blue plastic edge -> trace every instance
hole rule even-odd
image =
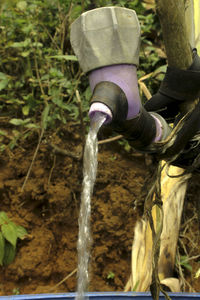
[[[137,292],[126,292],[128,293],[122,292],[94,292],[90,293],[86,293],[86,299],[88,296],[90,300],[133,300],[133,298],[135,298],[134,300],[148,300],[152,299],[150,292],[145,293]],[[20,295],[0,296],[0,300],[54,300],[70,300],[75,299],[76,293],[62,293],[60,294],[46,294]],[[200,300],[200,293],[168,293],[168,295],[172,298],[170,299],[181,300],[187,300],[191,299]],[[160,298],[162,300],[164,299],[164,295],[162,294],[161,293]]]

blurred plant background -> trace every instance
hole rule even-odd
[[[138,79],[150,73],[145,82],[152,94],[156,91],[163,77],[163,72],[165,71],[166,59],[163,49],[160,26],[155,11],[154,1],[149,0],[143,1],[136,0],[132,1],[124,0],[116,1],[94,0],[77,1],[61,0],[2,0],[0,6],[0,32],[1,36],[0,43],[0,121],[10,125],[10,131],[0,130],[0,151],[4,151],[6,147],[11,150],[16,146],[19,139],[25,139],[34,131],[39,132],[59,126],[59,122],[66,125],[69,121],[80,122],[80,110],[77,103],[76,90],[80,92],[83,120],[87,126],[89,121],[87,115],[91,93],[88,84],[88,79],[82,72],[72,51],[69,40],[70,24],[84,11],[99,7],[114,5],[133,9],[137,12],[142,31],[141,44],[140,65],[138,69]],[[141,91],[141,96],[144,101],[143,96]]]

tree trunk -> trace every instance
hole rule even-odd
[[[192,27],[188,26],[189,31],[187,29],[185,15],[185,6],[183,0],[176,1],[172,0],[167,0],[167,6],[165,0],[156,0],[157,11],[160,21],[162,29],[164,42],[169,66],[181,69],[187,69],[191,65],[192,61],[192,53],[190,43],[188,42],[192,40]],[[177,241],[178,239],[179,226],[173,228],[173,220],[170,221],[172,225],[168,224],[170,226],[169,230],[166,226],[163,227],[163,231],[162,235],[164,235],[163,243],[161,244],[159,264],[159,273],[165,276],[169,276],[167,269],[169,270],[170,268],[169,264],[171,263],[171,272],[173,271],[175,259]],[[175,214],[174,216],[174,224],[178,225],[180,222],[182,211],[182,203],[181,203],[184,199],[184,195],[182,191],[179,206],[179,212],[177,209],[177,219]],[[167,209],[167,203],[164,203],[164,207],[166,210],[164,213],[164,224],[170,222],[166,219],[169,218],[169,213]],[[170,242],[170,231],[176,230],[176,236],[175,240]],[[172,166],[170,168],[170,174],[173,175],[177,173],[177,168]],[[184,113],[190,107],[186,106],[184,108]],[[186,180],[184,188],[186,192],[187,181]],[[163,197],[164,202],[170,200]],[[166,258],[170,253],[172,257]],[[192,24],[190,19],[188,25]],[[161,187],[163,184],[163,180],[161,180]],[[174,181],[169,178],[168,181]],[[167,244],[166,239],[169,239]],[[166,195],[168,192],[166,189]],[[182,180],[180,177],[180,181]]]
[[[156,7],[159,18],[161,25],[166,52],[169,66],[181,69],[186,69],[190,66],[192,62],[192,58],[191,47],[188,40],[187,35],[185,17],[185,9],[184,0],[180,0],[176,1],[172,0],[156,0]]]

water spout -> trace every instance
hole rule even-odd
[[[86,142],[84,153],[83,164],[83,186],[81,198],[81,203],[79,219],[79,232],[77,248],[78,250],[78,269],[77,274],[78,280],[77,293],[76,300],[81,300],[85,299],[85,293],[87,292],[89,283],[89,265],[90,251],[92,239],[90,229],[91,203],[91,199],[96,178],[97,168],[97,157],[98,151],[97,134],[100,128],[106,120],[106,116],[100,112],[96,112],[91,119],[91,126],[87,137]]]
[[[142,105],[138,89],[137,68],[139,62],[140,40],[140,25],[135,11],[130,9],[119,7],[103,7],[85,12],[74,21],[71,27],[70,40],[83,72],[87,73],[89,77],[90,85],[92,91],[91,106],[89,114],[91,117],[95,111],[100,111],[107,116],[106,122],[116,132],[123,135],[127,140],[131,142],[131,146],[139,151],[146,152],[152,151],[150,146],[155,142],[163,140],[171,131],[171,129],[163,118],[156,114],[146,110]]]

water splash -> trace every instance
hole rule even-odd
[[[106,119],[106,116],[100,113],[96,113],[91,122],[91,126],[87,137],[86,142],[84,153],[83,164],[83,188],[81,198],[81,204],[79,218],[79,232],[77,248],[78,250],[78,269],[77,274],[78,280],[77,293],[76,300],[81,300],[85,299],[85,292],[87,292],[89,283],[89,267],[90,249],[92,240],[91,236],[90,227],[91,203],[91,197],[93,192],[94,184],[96,179],[97,167],[97,155],[98,151],[97,136],[98,131]]]

